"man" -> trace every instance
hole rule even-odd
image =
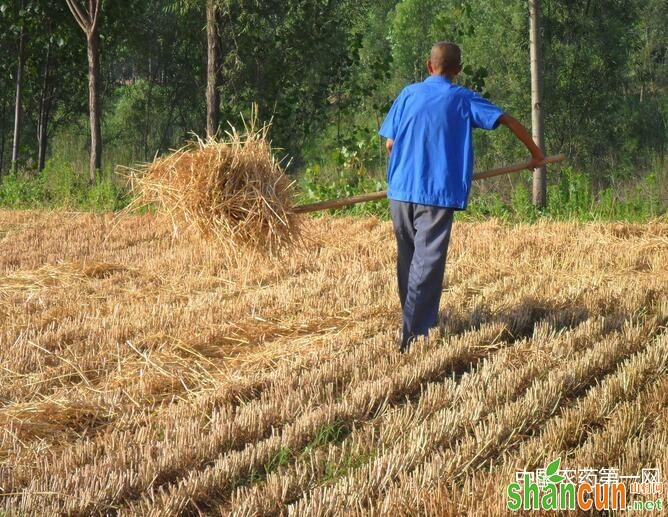
[[[452,82],[462,69],[460,48],[455,43],[439,42],[433,46],[427,65],[430,75],[425,81],[407,86],[394,102],[379,132],[387,141],[386,145],[390,156],[388,172],[388,199],[398,248],[397,273],[400,299],[403,312],[402,336],[400,350],[405,353],[416,336],[427,334],[437,323],[446,259],[454,212],[466,208],[471,187],[473,163],[472,129],[477,128],[492,130],[502,124],[509,128],[528,149],[532,157],[530,169],[536,168],[545,157],[533,141],[526,128],[515,119],[481,96]]]

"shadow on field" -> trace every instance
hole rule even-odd
[[[446,334],[456,335],[479,330],[482,326],[497,323],[505,324],[505,330],[502,339],[512,342],[532,336],[537,325],[546,324],[553,332],[570,331],[590,318],[595,317],[604,318],[604,334],[620,329],[631,316],[620,311],[604,314],[594,314],[584,306],[573,306],[565,307],[561,304],[530,297],[521,300],[517,305],[501,310],[493,310],[485,304],[480,304],[467,314],[455,309],[446,309],[439,314],[439,329]]]

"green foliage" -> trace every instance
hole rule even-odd
[[[306,453],[308,450],[317,448],[332,443],[340,443],[345,437],[349,435],[352,430],[349,424],[337,421],[330,424],[326,424],[317,431],[314,437],[305,449]]]
[[[45,167],[38,179],[43,179],[44,190],[42,202],[47,203],[52,203],[57,206],[75,206],[80,204],[82,200],[82,194],[85,190],[87,186],[85,176],[75,173],[72,164],[60,158],[54,158],[47,161]]]
[[[314,165],[307,168],[298,181],[299,197],[298,201],[303,204],[352,196],[359,194],[378,191],[386,189],[387,185],[377,174],[352,169],[326,170],[319,165]],[[330,212],[340,215],[376,215],[384,218],[388,217],[388,210],[387,201],[381,200],[355,205]]]
[[[39,205],[45,197],[44,190],[44,178],[28,179],[23,172],[17,172],[3,176],[0,185],[0,205],[10,208],[28,208]]]
[[[532,192],[528,185],[528,182],[521,182],[511,191],[511,202],[510,206],[515,218],[518,220],[529,222],[535,222],[540,215],[540,213],[536,206],[532,204]]]
[[[668,209],[668,200],[661,193],[660,173],[651,173],[639,180],[634,180],[594,192],[590,176],[571,167],[563,167],[556,182],[548,185],[548,204],[545,210],[539,211],[531,202],[531,181],[528,175],[514,185],[510,193],[509,202],[504,204],[499,194],[495,193],[472,197],[468,211],[461,214],[460,218],[472,220],[494,217],[511,222],[531,223],[540,219],[592,221],[612,221],[616,220],[635,221],[644,221],[664,215]]]
[[[437,40],[454,40],[462,47],[464,68],[457,82],[479,91],[529,126],[531,116],[527,3],[498,0],[291,0],[282,2],[220,1],[219,35],[222,52],[220,75],[222,131],[227,119],[239,126],[241,112],[247,115],[252,101],[260,104],[260,118],[273,121],[271,137],[298,169],[303,203],[383,189],[387,154],[376,134],[396,94],[408,83],[425,78],[428,48]],[[0,0],[0,175],[9,169],[18,45],[21,29],[26,31],[23,112],[18,169],[34,170],[41,105],[45,116],[49,164],[43,175],[19,172],[3,179],[3,204],[116,208],[127,202],[110,172],[114,166],[150,161],[156,153],[180,146],[192,131],[201,135],[205,126],[206,39],[204,2],[192,0],[106,2],[100,27],[101,34],[103,162],[109,169],[92,189],[84,181],[88,165],[87,63],[85,39],[64,2]],[[531,204],[527,177],[515,182],[512,191],[475,197],[467,217],[498,217],[508,220],[534,221],[540,217],[567,218],[645,218],[665,212],[665,191],[658,171],[663,171],[668,131],[668,52],[666,48],[668,4],[663,0],[598,1],[544,0],[542,22],[547,153],[566,152],[573,169],[564,169],[550,189],[547,209],[540,214]],[[482,169],[526,159],[526,150],[505,128],[492,132],[475,131],[476,164]],[[338,213],[388,215],[385,202],[354,206]]]
[[[111,108],[105,120],[104,129],[104,134],[107,145],[107,154],[112,154],[123,163],[145,162],[152,159],[157,150],[163,150],[166,144],[172,142],[169,115],[169,107],[173,100],[168,89],[144,79],[139,79],[128,84],[123,85],[116,89]]]
[[[299,452],[286,447],[281,447],[265,464],[258,468],[254,468],[246,475],[234,481],[234,487],[246,486],[266,480],[269,475],[299,459],[307,458],[317,449],[333,443],[339,443],[347,437],[352,430],[350,425],[340,421],[324,425],[316,431],[310,442]],[[325,468],[325,480],[332,480],[348,471],[363,465],[372,459],[375,452],[367,455],[347,458],[340,464],[326,463]]]
[[[325,463],[325,474],[323,480],[326,483],[332,483],[345,476],[350,472],[359,468],[369,463],[376,457],[377,451],[373,450],[365,454],[357,455],[351,455],[344,458],[339,463],[329,462]]]
[[[274,455],[268,463],[264,465],[264,478],[281,467],[287,466],[293,458],[294,456],[291,450],[285,447],[281,447],[278,452]]]
[[[86,196],[83,202],[83,208],[88,210],[101,211],[117,211],[123,209],[130,202],[130,198],[128,194],[119,184],[118,178],[114,175],[108,172],[103,172],[98,178],[96,184],[85,190]]]
[[[645,220],[662,215],[666,211],[665,198],[662,205],[657,173],[648,174],[640,181],[632,181],[629,185],[604,188],[596,193],[592,192],[591,178],[587,175],[570,167],[565,167],[561,172],[559,182],[548,189],[548,203],[547,212],[551,217],[564,220],[572,219],[585,220],[612,220],[616,219],[633,220]]]
[[[386,189],[386,183],[379,173],[377,163],[385,159],[386,153],[384,145],[375,131],[371,132],[362,129],[342,138],[343,145],[334,149],[328,157],[320,163],[315,163],[306,168],[299,178],[298,182],[301,202],[306,203],[355,195],[364,192],[371,192]],[[383,214],[386,210],[386,202],[372,202],[342,210],[340,213],[354,214]]]
[[[668,201],[662,189],[666,182],[666,173],[654,172],[639,179],[594,191],[590,175],[571,167],[565,167],[559,172],[555,171],[556,181],[548,185],[548,206],[541,212],[531,202],[531,175],[527,171],[521,175],[508,192],[473,192],[467,211],[458,212],[457,219],[466,220],[480,220],[494,218],[511,223],[532,223],[541,219],[560,220],[603,221],[623,220],[630,221],[644,221],[663,216],[668,211]],[[310,203],[382,190],[387,188],[380,171],[365,171],[362,177],[352,168],[341,167],[338,171],[323,168],[319,165],[308,167],[299,180],[300,203]],[[387,201],[376,201],[327,212],[336,215],[375,215],[385,219],[389,217]]]
[[[239,112],[248,110],[252,102],[258,102],[262,119],[273,119],[272,137],[275,145],[286,150],[291,155],[300,158],[302,146],[308,137],[321,129],[333,86],[345,78],[353,61],[358,44],[349,30],[354,20],[358,20],[366,3],[347,0],[330,1],[320,0],[292,0],[281,2],[259,2],[248,0],[231,0],[221,4],[221,16],[226,22],[220,24],[221,38],[225,48],[222,70],[225,85],[221,108],[224,119],[239,122]]]
[[[30,209],[43,208],[62,208],[97,211],[115,211],[124,208],[130,201],[129,195],[120,184],[120,180],[110,172],[105,171],[100,174],[95,185],[89,185],[84,176],[75,172],[71,164],[60,160],[53,159],[48,161],[44,170],[39,175],[25,171],[3,176],[0,182],[0,205],[5,207]]]
[[[405,0],[396,5],[389,34],[392,45],[393,62],[397,78],[401,83],[421,81],[427,75],[426,60],[434,42],[444,40],[457,42],[463,47],[468,40],[476,37],[476,26],[474,22],[474,2],[470,0]],[[464,67],[460,79],[460,83],[478,91],[484,91],[487,69],[471,59]]]
[[[460,214],[458,214],[458,218],[477,219],[483,219],[491,217],[501,219],[508,219],[510,212],[510,206],[504,201],[499,193],[493,192],[481,196],[474,197],[470,203],[467,211]]]
[[[395,69],[401,83],[418,81],[424,78],[426,74],[425,67],[426,58],[433,43],[432,32],[432,26],[438,12],[439,2],[432,0],[404,0],[396,6],[390,31],[390,39],[392,43],[392,52]]]
[[[562,219],[567,219],[577,215],[581,217],[587,214],[592,214],[595,202],[591,190],[591,180],[585,174],[576,171],[571,167],[564,167],[560,174],[560,179],[558,184],[550,186],[548,193],[548,212],[555,217]]]

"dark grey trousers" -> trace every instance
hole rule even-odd
[[[454,214],[454,209],[390,200],[389,205],[398,247],[397,272],[400,299],[403,312],[402,339],[402,350],[406,349],[414,337],[428,334],[429,329],[437,325],[439,304],[442,291],[446,260]]]

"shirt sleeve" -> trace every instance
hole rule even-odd
[[[390,139],[394,139],[397,133],[403,110],[405,95],[405,90],[395,99],[379,131],[379,134],[384,137]]]
[[[488,130],[492,130],[497,128],[499,124],[499,118],[505,113],[502,109],[480,95],[474,92],[471,97],[470,108],[474,128],[479,128]]]

